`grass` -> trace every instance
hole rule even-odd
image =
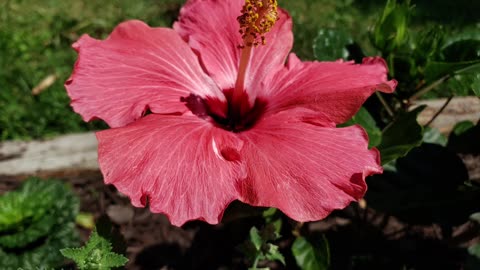
[[[69,46],[85,32],[97,38],[105,38],[119,22],[134,18],[140,19],[153,26],[169,26],[173,23],[184,0],[140,0],[136,1],[126,0],[110,0],[98,1],[76,0],[67,1],[59,0],[0,0],[0,140],[43,138],[65,133],[105,128],[105,124],[99,122],[84,123],[79,116],[72,112],[63,84],[70,74],[77,54]],[[342,28],[351,33],[355,40],[368,42],[368,27],[372,25],[383,5],[383,1],[373,1],[373,4],[358,0],[279,0],[281,6],[289,11],[294,20],[295,45],[294,50],[302,59],[313,59],[312,42],[319,28]],[[45,78],[53,74],[56,78],[54,83],[39,95],[32,95],[32,89]],[[376,54],[371,48],[365,53]]]

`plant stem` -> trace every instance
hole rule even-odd
[[[452,76],[450,75],[445,75],[438,80],[422,88],[416,93],[409,98],[408,103],[411,104],[411,103],[430,91],[432,90],[444,82]]]
[[[380,92],[376,91],[378,92],[375,93],[385,109],[390,117],[392,118],[394,117],[394,113],[392,109],[383,97]]]
[[[437,112],[431,119],[428,123],[425,124],[425,127],[427,127],[441,114],[451,101],[452,100],[454,96],[452,94],[446,101],[445,103]]]
[[[257,266],[259,261],[259,257],[258,255],[255,259],[255,260],[251,269],[253,270],[257,270]]]

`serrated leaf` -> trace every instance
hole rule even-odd
[[[266,259],[274,261],[274,260],[278,260],[279,261],[284,265],[285,265],[285,260],[284,256],[280,253],[278,246],[272,244],[268,244],[268,250],[266,254],[265,255]]]
[[[262,244],[262,239],[260,235],[259,231],[256,227],[252,227],[249,234],[250,238],[250,240],[256,249],[258,250],[261,248]]]
[[[298,237],[294,242],[292,246],[292,252],[294,256],[298,266],[303,270],[328,270],[330,263],[330,254],[328,242],[324,236],[316,243],[312,244],[310,241],[303,237]]]
[[[363,107],[361,107],[359,111],[347,122],[338,126],[343,127],[350,126],[355,124],[359,124],[364,128],[368,135],[369,139],[369,148],[377,146],[381,143],[382,136],[382,132],[378,127],[374,119],[368,111],[368,110]]]
[[[39,267],[50,268],[55,267],[64,260],[58,249],[76,245],[78,241],[78,235],[74,227],[74,217],[78,212],[79,200],[65,184],[56,180],[43,180],[36,178],[28,178],[18,190],[12,191],[0,196],[0,269],[15,269],[19,268],[32,269]],[[5,251],[12,248],[17,251],[13,253]]]
[[[348,52],[347,45],[353,44],[353,39],[344,31],[337,29],[320,29],[314,41],[313,47],[314,55],[318,61],[332,61],[340,59],[347,59],[349,55],[349,50]]]
[[[69,248],[60,250],[65,257],[74,261],[80,270],[106,270],[125,265],[128,261],[128,259],[122,255],[112,252],[112,246],[109,241],[98,234],[95,228],[84,247],[73,249]]]
[[[385,164],[405,155],[412,149],[422,143],[423,137],[423,127],[417,123],[417,115],[427,106],[420,106],[409,112],[403,113],[394,121],[384,129],[382,136],[382,141],[378,148],[381,154],[382,164]]]
[[[122,255],[112,253],[106,255],[104,261],[104,267],[106,267],[111,268],[124,266],[128,261],[128,259]]]

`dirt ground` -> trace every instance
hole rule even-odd
[[[199,222],[189,222],[181,228],[170,225],[165,216],[151,213],[146,209],[133,208],[128,199],[117,192],[114,187],[104,185],[99,171],[75,171],[74,170],[42,174],[38,176],[58,178],[72,184],[75,191],[81,199],[81,211],[91,213],[97,218],[107,213],[126,239],[129,262],[127,269],[149,270],[158,269],[245,269],[249,266],[238,246],[248,238],[248,230],[254,225],[262,227],[262,218],[254,217],[238,219],[214,226]],[[467,257],[466,247],[480,240],[480,225],[469,221],[454,227],[452,231],[448,232],[438,224],[417,225],[404,223],[397,218],[374,210],[363,202],[355,204],[342,211],[337,211],[323,221],[304,224],[301,229],[302,234],[309,235],[324,233],[329,241],[333,269],[446,269],[461,270]],[[286,258],[287,268],[278,263],[268,263],[272,269],[296,269],[295,261],[289,251],[294,239],[292,232],[293,228],[298,228],[299,224],[285,217],[281,240],[277,243]],[[0,193],[13,189],[20,184],[24,176],[0,176]],[[84,241],[88,238],[89,231],[79,227]],[[470,171],[476,172],[478,166],[471,165]],[[239,207],[239,203],[233,205],[229,209]],[[227,209],[226,216],[232,211]]]

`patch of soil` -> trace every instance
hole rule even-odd
[[[37,176],[47,178],[52,177],[61,179],[71,184],[81,200],[81,211],[91,213],[97,218],[108,213],[127,241],[127,255],[130,260],[126,269],[142,270],[197,269],[247,269],[249,265],[238,248],[248,237],[248,232],[252,226],[262,227],[263,221],[262,217],[232,218],[233,209],[243,208],[249,211],[253,209],[235,202],[227,209],[224,223],[214,226],[201,222],[190,222],[180,228],[171,225],[164,215],[150,213],[147,209],[134,208],[130,204],[129,199],[117,192],[114,187],[104,185],[100,172],[96,171],[71,171],[41,174]],[[325,233],[330,245],[332,265],[331,269],[370,269],[416,269],[437,269],[458,270],[462,269],[467,256],[466,247],[480,240],[480,225],[469,221],[449,231],[438,224],[422,225],[407,224],[396,218],[369,208],[363,203],[352,205],[345,210],[335,212],[323,221],[303,224],[299,224],[285,217],[283,221],[282,237],[277,243],[286,258],[288,268],[274,261],[267,265],[273,269],[298,269],[290,251],[294,239],[293,230],[308,236]],[[17,187],[26,176],[0,176],[0,194]],[[85,241],[88,237],[89,231],[79,228]]]

